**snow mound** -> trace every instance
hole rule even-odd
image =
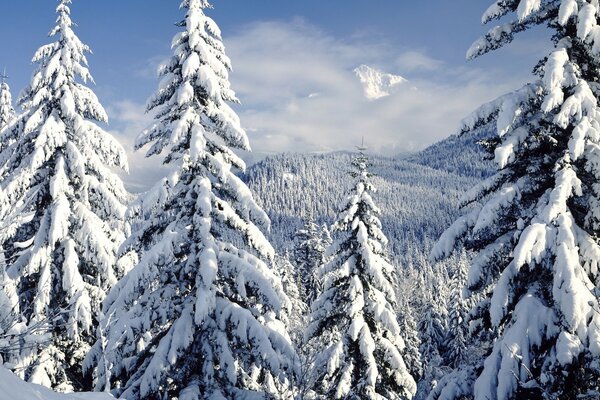
[[[402,84],[408,81],[400,76],[382,72],[366,65],[362,65],[354,70],[355,73],[362,83],[365,95],[368,100],[375,100],[392,95],[392,89],[401,84]]]
[[[42,386],[28,383],[23,381],[11,372],[1,367],[0,368],[0,400],[115,400],[112,396],[102,393],[83,393],[61,394],[52,391]]]
[[[283,180],[286,182],[291,182],[296,181],[300,178],[295,174],[290,172],[287,172],[283,174]]]

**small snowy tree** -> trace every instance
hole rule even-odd
[[[5,270],[4,260],[1,260],[0,265],[0,365],[12,358],[16,347],[18,348],[18,343],[13,339],[18,323],[19,300],[17,296],[16,289],[14,281],[9,278]]]
[[[68,0],[62,0],[57,8],[57,24],[50,34],[57,41],[39,48],[32,61],[38,65],[30,84],[18,100],[24,112],[20,122],[12,125],[6,135],[14,140],[3,152],[0,217],[3,222],[0,238],[9,277],[16,281],[21,316],[26,321],[28,334],[24,337],[15,360],[10,360],[16,372],[27,380],[61,390],[81,389],[85,384],[80,363],[94,341],[93,332],[106,291],[115,284],[120,273],[114,270],[116,252],[127,233],[124,214],[129,196],[119,178],[111,171],[110,167],[127,168],[125,152],[115,139],[95,123],[107,121],[106,114],[93,92],[82,83],[92,80],[85,55],[90,50],[73,33]]]
[[[331,235],[330,229],[326,223],[323,223],[321,227],[321,239],[322,245],[324,249],[323,253],[325,252],[325,248],[326,250],[333,242]]]
[[[449,297],[447,303],[448,313],[447,330],[444,345],[444,365],[453,368],[457,368],[464,364],[468,357],[469,325],[467,320],[469,311],[468,303],[464,296],[464,291],[467,283],[468,261],[466,253],[463,250],[453,263],[455,267],[449,286]]]
[[[499,167],[499,172],[468,194],[465,203],[473,207],[443,235],[433,252],[434,257],[446,257],[459,242],[479,253],[471,263],[468,285],[471,292],[485,295],[474,311],[483,323],[482,333],[491,332],[491,341],[481,343],[489,352],[473,387],[474,399],[559,398],[575,398],[599,389],[600,321],[598,295],[600,248],[598,238],[600,227],[600,113],[598,105],[600,70],[600,45],[599,6],[597,1],[571,0],[498,0],[488,9],[483,18],[484,23],[506,16],[506,21],[475,43],[468,53],[469,58],[477,57],[511,42],[516,33],[537,25],[546,24],[553,30],[553,50],[534,68],[537,79],[518,90],[485,105],[463,123],[463,134],[491,123],[495,124],[498,136],[489,142]]]
[[[375,190],[371,182],[367,158],[362,154],[353,161],[356,183],[334,226],[338,238],[328,250],[328,262],[320,268],[320,273],[324,283],[324,289],[312,306],[312,320],[306,335],[317,344],[317,355],[314,367],[314,390],[322,396],[335,399],[367,398],[411,399],[416,390],[415,381],[408,371],[402,355],[405,345],[395,312],[396,300],[392,277],[396,269],[387,261],[385,248],[387,241],[378,218],[379,211],[373,202],[371,195]]]
[[[237,101],[228,81],[230,62],[226,55],[218,26],[203,12],[210,4],[204,0],[184,0],[180,5],[186,12],[185,19],[178,25],[184,29],[173,40],[174,56],[159,70],[162,78],[158,91],[149,101],[148,109],[156,111],[156,123],[139,137],[137,147],[151,144],[148,155],[166,152],[165,162],[177,167],[161,213],[149,215],[154,220],[139,238],[143,251],[139,263],[111,292],[105,303],[104,340],[98,341],[85,365],[96,367],[98,391],[115,387],[115,394],[128,399],[260,399],[281,393],[294,368],[295,352],[285,326],[281,320],[289,302],[279,279],[269,265],[274,257],[274,250],[258,227],[269,228],[268,216],[256,204],[248,188],[234,172],[245,169],[244,163],[231,149],[249,150],[248,139],[237,116],[227,103]]]
[[[12,97],[9,86],[4,80],[0,84],[0,131],[4,128],[14,119],[16,115],[12,102]]]
[[[417,322],[415,318],[416,312],[413,306],[404,298],[403,301],[399,301],[398,308],[398,317],[400,329],[402,333],[405,344],[403,358],[408,369],[411,375],[417,382],[423,374],[423,364],[420,349],[421,342],[417,328]]]
[[[286,251],[284,255],[276,256],[275,263],[276,273],[281,280],[283,289],[287,296],[290,300],[289,307],[287,311],[288,330],[297,348],[301,348],[303,341],[305,326],[305,322],[308,317],[308,307],[302,295],[297,283],[297,277],[295,269],[290,260],[289,253]]]
[[[432,387],[436,386],[437,380],[442,376],[441,369],[443,362],[442,355],[444,351],[444,344],[446,329],[446,320],[445,309],[438,299],[444,299],[439,294],[437,285],[430,284],[431,280],[427,280],[421,293],[424,297],[424,307],[421,312],[420,318],[417,325],[417,329],[420,339],[420,347],[419,347],[423,368],[423,373],[419,385],[419,389],[417,398],[421,399],[426,397]]]
[[[294,239],[295,245],[294,252],[294,256],[298,278],[303,296],[309,306],[315,300],[320,291],[320,282],[318,276],[318,268],[323,264],[325,248],[324,241],[329,231],[325,231],[317,225],[311,216],[305,223],[304,227],[297,232]]]

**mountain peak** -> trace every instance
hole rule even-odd
[[[408,81],[406,79],[400,76],[386,73],[364,64],[353,70],[362,83],[366,98],[370,100],[376,100],[390,95],[393,88]]]

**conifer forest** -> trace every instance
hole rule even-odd
[[[598,0],[487,0],[467,7],[484,10],[482,21],[464,18],[453,22],[481,30],[466,54],[469,61],[492,57],[529,78],[525,84],[513,86],[456,119],[445,121],[446,133],[419,149],[391,154],[369,147],[385,132],[363,129],[361,141],[317,151],[293,150],[251,155],[255,140],[283,140],[278,136],[260,136],[245,120],[260,111],[237,112],[244,101],[231,78],[239,61],[231,53],[216,16],[227,0],[171,0],[160,4],[179,15],[179,21],[153,19],[172,33],[161,40],[171,48],[146,90],[145,126],[131,143],[108,122],[113,106],[105,108],[93,77],[95,55],[84,41],[77,15],[94,1],[52,0],[47,16],[49,36],[31,59],[17,60],[31,78],[13,97],[10,70],[0,80],[0,400],[514,400],[600,400],[600,4]],[[397,113],[386,100],[399,91],[416,102],[429,88],[362,63],[348,73],[360,89],[363,104]],[[145,162],[161,167],[142,190],[131,184],[127,175]],[[546,51],[529,66],[518,56],[534,47]],[[305,100],[320,103],[324,93],[306,93]],[[347,119],[343,109],[318,110]],[[365,113],[349,124],[379,116]],[[16,54],[0,54],[0,59],[21,57]],[[12,23],[0,12],[1,24]],[[435,119],[435,106],[426,111]]]

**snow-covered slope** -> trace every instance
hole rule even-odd
[[[0,400],[115,400],[112,396],[102,393],[84,393],[62,394],[56,393],[44,387],[24,382],[14,374],[0,366]]]
[[[414,154],[397,156],[402,160],[430,167],[439,170],[463,176],[467,176],[477,178],[485,178],[491,175],[495,170],[495,166],[491,154],[487,153],[484,149],[478,142],[492,136],[491,133],[485,130],[480,130],[472,134],[459,136],[453,135],[446,139],[434,144],[420,152]]]
[[[362,65],[357,68],[354,71],[363,86],[365,97],[370,100],[376,100],[391,95],[394,88],[408,81],[403,77],[386,73],[366,65]]]

